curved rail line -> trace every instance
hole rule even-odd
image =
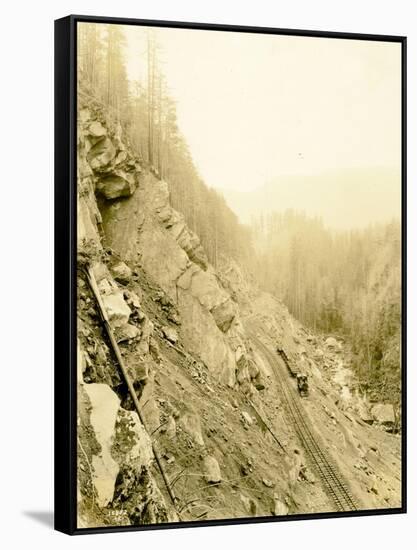
[[[280,385],[287,409],[299,438],[314,468],[322,481],[327,493],[333,502],[337,511],[350,511],[358,509],[358,505],[351,493],[342,475],[327,452],[322,449],[306,418],[306,414],[299,397],[284,378],[281,371],[282,369],[277,365],[278,359],[258,338],[251,330],[250,334],[251,338],[270,364],[276,378]]]

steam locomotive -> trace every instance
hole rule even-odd
[[[289,358],[286,352],[281,345],[277,345],[277,351],[283,360],[291,376],[296,379],[297,388],[301,397],[307,397],[309,393],[308,376],[300,368],[298,361]]]

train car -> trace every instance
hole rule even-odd
[[[304,359],[305,352],[301,352],[301,359],[298,361],[291,358],[288,355],[285,351],[282,346],[278,345],[277,347],[277,351],[283,360],[291,376],[296,379],[297,387],[301,397],[307,397],[309,393],[308,377],[302,369],[305,364],[305,357]]]
[[[297,363],[294,359],[290,358],[282,346],[278,345],[277,347],[277,351],[283,360],[291,376],[295,378],[300,371],[298,367]]]

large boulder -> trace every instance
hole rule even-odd
[[[206,481],[210,484],[215,484],[220,483],[222,478],[221,475],[220,467],[217,460],[213,456],[207,455],[203,460],[203,467],[205,475]]]
[[[176,330],[172,327],[168,326],[164,326],[163,328],[162,326],[162,332],[164,336],[167,340],[173,344],[176,344],[178,340],[178,334]]]
[[[105,127],[98,121],[93,121],[88,127],[87,134],[90,136],[97,138],[104,137],[107,133],[107,131]]]
[[[114,328],[118,328],[128,323],[129,318],[131,311],[129,307],[126,303],[124,299],[122,291],[114,291],[109,294],[102,296],[102,300],[109,318],[110,325]]]
[[[395,419],[394,410],[392,404],[381,404],[381,403],[373,406],[371,410],[371,414],[374,420],[380,424],[395,424]]]
[[[211,311],[217,325],[222,332],[227,332],[229,329],[236,315],[236,306],[233,301],[229,297],[225,301],[220,304],[215,306]]]
[[[111,267],[111,271],[113,276],[115,280],[123,284],[127,284],[130,280],[132,276],[132,271],[124,262],[120,261],[115,264]]]
[[[274,494],[274,501],[273,505],[272,514],[275,516],[288,515],[289,511],[288,506],[281,499],[278,494]]]
[[[100,178],[97,184],[97,191],[108,200],[113,200],[122,197],[128,197],[132,195],[136,188],[136,180],[134,174],[125,172],[120,170],[116,170],[110,174]]]
[[[140,336],[141,332],[136,326],[128,323],[124,324],[116,330],[116,339],[118,343],[136,339]]]
[[[97,503],[100,507],[104,507],[112,500],[114,491],[115,482],[119,471],[119,467],[116,461],[112,458],[111,450],[114,438],[115,425],[120,402],[116,394],[105,384],[84,384],[83,389],[87,395],[91,404],[90,417],[90,421],[91,429],[100,447],[100,451],[92,456],[92,466],[93,482],[97,495]]]

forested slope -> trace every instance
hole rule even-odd
[[[285,301],[293,315],[315,330],[344,336],[351,345],[354,356],[353,362],[365,389],[370,390],[372,397],[398,403],[400,384],[400,323],[401,317],[400,224],[396,221],[383,225],[370,226],[366,229],[353,231],[333,231],[325,227],[320,218],[310,218],[301,212],[287,211],[258,218],[253,225],[255,240],[261,251],[258,257],[260,285]]]
[[[252,256],[251,233],[248,227],[241,224],[222,196],[204,183],[194,164],[187,144],[178,126],[175,102],[171,96],[163,73],[159,49],[151,29],[148,30],[146,45],[146,66],[141,80],[131,82],[127,81],[123,31],[116,25],[86,25],[80,27],[79,46],[79,93],[100,101],[123,128],[131,146],[156,174],[168,182],[171,205],[183,214],[190,228],[198,234],[211,262],[216,266],[221,253],[247,264]]]

